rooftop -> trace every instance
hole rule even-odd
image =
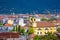
[[[37,22],[37,27],[51,27],[51,26],[55,27],[57,25],[52,24],[54,23],[46,22]]]

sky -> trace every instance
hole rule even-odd
[[[0,0],[0,13],[10,13],[14,12],[17,13],[26,13],[30,12],[28,13],[32,12],[41,13],[45,11],[46,10],[53,11],[53,12],[57,10],[59,11],[60,9],[60,0]]]

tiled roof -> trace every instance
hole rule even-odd
[[[39,17],[43,17],[43,15],[42,14],[38,14]]]
[[[57,23],[60,23],[60,20],[56,20]]]
[[[54,23],[57,27],[57,25],[60,25],[60,20],[54,20],[50,23]]]
[[[25,28],[27,26],[21,26],[21,28]]]
[[[46,18],[50,18],[52,16],[50,15],[46,15]]]
[[[53,20],[52,22],[60,23],[60,20]]]
[[[4,17],[5,16],[0,16],[0,19],[3,19]]]
[[[34,38],[35,35],[34,34],[30,34],[29,36],[30,38]]]
[[[8,16],[8,18],[18,18],[18,16],[10,16],[12,15]]]
[[[19,33],[11,32],[1,32],[0,34],[0,38],[5,38],[3,37],[8,38],[19,38]]]
[[[7,26],[8,27],[13,25],[10,24],[6,24],[3,26]]]
[[[51,27],[55,26],[57,26],[52,23],[48,22],[37,22],[37,27],[49,27],[53,26]]]

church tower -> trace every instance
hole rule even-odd
[[[32,16],[29,16],[29,20],[31,28],[32,27],[36,27],[36,17],[34,15],[30,15]]]

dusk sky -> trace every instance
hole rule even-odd
[[[9,13],[13,12],[18,13],[25,13],[35,11],[42,12],[44,10],[55,10],[60,9],[60,0],[0,0],[0,13]]]

